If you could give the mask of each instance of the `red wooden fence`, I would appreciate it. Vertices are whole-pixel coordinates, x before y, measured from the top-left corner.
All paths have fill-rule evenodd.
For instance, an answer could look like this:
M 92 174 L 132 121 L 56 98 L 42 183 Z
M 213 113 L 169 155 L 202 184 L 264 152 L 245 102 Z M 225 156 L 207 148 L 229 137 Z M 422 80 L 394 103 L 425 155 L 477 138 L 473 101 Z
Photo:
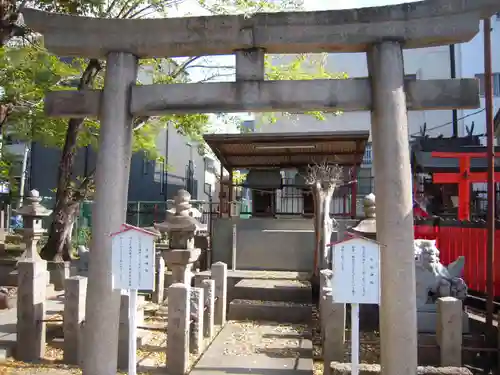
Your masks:
M 487 232 L 484 222 L 473 222 L 449 220 L 438 220 L 434 221 L 430 220 L 421 221 L 417 220 L 415 224 L 415 239 L 435 239 L 437 247 L 440 251 L 441 262 L 446 265 L 452 262 L 459 256 L 465 256 L 465 260 L 464 279 L 471 290 L 486 294 L 486 270 L 487 248 Z M 494 295 L 500 298 L 500 225 L 497 225 L 497 229 L 495 235 L 495 258 L 496 258 L 494 270 Z

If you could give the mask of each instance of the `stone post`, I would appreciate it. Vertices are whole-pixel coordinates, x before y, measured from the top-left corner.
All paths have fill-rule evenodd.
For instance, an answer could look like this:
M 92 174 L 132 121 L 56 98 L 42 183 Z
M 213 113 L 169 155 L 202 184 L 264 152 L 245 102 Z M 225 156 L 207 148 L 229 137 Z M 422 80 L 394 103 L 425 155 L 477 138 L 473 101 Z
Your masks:
M 65 298 L 63 318 L 64 342 L 64 363 L 77 365 L 81 364 L 83 353 L 83 327 L 85 319 L 85 304 L 87 285 L 87 277 L 76 276 L 66 279 L 65 286 Z
M 185 190 L 180 189 L 174 199 L 175 209 L 167 211 L 166 222 L 155 224 L 155 228 L 162 233 L 168 233 L 169 239 L 169 249 L 162 251 L 162 255 L 168 268 L 172 271 L 172 279 L 173 283 L 183 283 L 187 285 L 191 285 L 193 263 L 197 261 L 201 253 L 201 249 L 194 247 L 194 242 L 195 234 L 204 226 L 193 216 L 199 216 L 196 209 L 192 208 L 190 203 L 191 195 Z
M 325 290 L 323 285 L 328 285 L 333 273 L 331 270 L 322 270 L 320 273 L 320 281 L 322 285 L 321 291 L 320 308 L 320 323 L 322 331 L 322 347 L 324 364 L 324 375 L 330 374 L 330 368 L 329 364 L 333 361 L 343 361 L 345 337 L 346 309 L 345 304 L 333 303 L 330 290 Z
M 320 320 L 321 334 L 324 339 L 324 328 L 326 321 L 323 316 L 326 312 L 325 310 L 328 303 L 327 300 L 329 294 L 324 288 L 330 287 L 330 281 L 334 271 L 327 269 L 320 271 L 320 293 L 319 308 Z
M 27 362 L 42 359 L 45 353 L 46 339 L 46 325 L 43 321 L 45 317 L 46 286 L 47 284 L 46 262 L 41 260 L 22 260 L 18 262 L 18 284 L 17 307 L 17 340 L 16 357 L 18 360 Z
M 190 327 L 190 352 L 194 354 L 198 354 L 203 351 L 203 347 L 204 339 L 203 341 L 204 325 L 204 290 L 201 288 L 191 288 L 190 297 L 190 316 L 192 321 Z
M 164 301 L 165 277 L 165 270 L 166 272 L 165 262 L 162 256 L 160 255 L 156 257 L 156 270 L 155 285 L 155 289 L 153 295 L 153 302 L 161 305 Z
M 437 300 L 438 323 L 436 334 L 437 332 L 437 341 L 440 348 L 441 366 L 446 367 L 450 366 L 457 367 L 462 367 L 462 348 L 463 318 L 462 302 L 454 297 L 442 297 Z
M 227 265 L 222 262 L 217 262 L 212 265 L 211 270 L 211 276 L 214 281 L 214 288 L 215 286 L 214 295 L 215 300 L 214 323 L 217 325 L 224 325 L 226 322 L 227 296 Z
M 204 291 L 204 298 L 205 302 L 204 307 L 204 321 L 203 325 L 204 331 L 204 337 L 211 339 L 214 335 L 214 317 L 215 303 L 214 299 L 215 287 L 214 280 L 209 279 L 201 281 L 201 286 Z
M 415 374 L 417 367 L 417 333 L 415 268 L 413 244 L 412 185 L 408 137 L 408 125 L 406 99 L 404 87 L 404 76 L 403 55 L 400 43 L 396 41 L 384 41 L 371 47 L 368 53 L 368 65 L 371 82 L 372 98 L 371 128 L 375 179 L 375 189 L 377 193 L 376 220 L 377 239 L 382 244 L 381 257 L 381 293 L 380 314 L 381 364 L 385 375 Z
M 123 370 L 128 368 L 129 354 L 129 333 L 130 329 L 137 329 L 137 327 L 131 327 L 130 323 L 129 308 L 129 303 L 130 297 L 125 290 L 121 295 L 120 304 L 119 323 L 118 346 L 118 352 L 117 367 Z M 144 321 L 144 296 L 138 296 L 137 317 L 136 319 L 137 325 L 142 325 Z M 139 341 L 141 337 L 138 333 L 137 340 Z M 138 348 L 141 345 L 137 345 Z
M 190 314 L 190 287 L 182 283 L 175 283 L 170 286 L 168 290 L 168 319 L 167 342 L 167 366 L 169 375 L 183 375 L 187 372 L 189 363 L 189 336 Z
M 128 177 L 130 169 L 130 155 L 132 143 L 132 117 L 129 110 L 131 84 L 136 83 L 138 59 L 130 53 L 120 52 L 112 52 L 107 55 L 106 72 L 100 106 L 100 115 L 99 152 L 97 156 L 95 180 L 96 188 L 93 209 L 91 250 L 89 256 L 90 265 L 86 311 L 86 328 L 84 332 L 84 353 L 83 374 L 115 375 L 117 371 L 118 339 L 120 300 L 120 292 L 113 289 L 110 275 L 111 265 L 111 238 L 109 234 L 117 231 L 126 220 L 126 199 L 128 188 Z

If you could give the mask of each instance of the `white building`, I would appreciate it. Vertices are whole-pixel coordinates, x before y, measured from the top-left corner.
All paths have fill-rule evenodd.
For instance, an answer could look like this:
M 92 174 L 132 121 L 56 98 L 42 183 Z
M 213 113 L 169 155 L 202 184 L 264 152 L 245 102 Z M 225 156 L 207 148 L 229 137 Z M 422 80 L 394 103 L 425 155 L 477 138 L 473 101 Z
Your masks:
M 254 132 L 299 132 L 322 131 L 345 131 L 370 130 L 371 125 L 370 112 L 345 112 L 338 116 L 328 115 L 325 120 L 317 120 L 310 115 L 296 114 L 284 117 L 280 115 L 274 124 L 265 123 L 257 114 Z M 450 62 L 450 48 L 446 46 L 429 48 L 405 50 L 404 55 L 405 73 L 409 79 L 445 79 L 450 78 L 451 67 Z M 428 136 L 437 136 L 441 134 L 446 137 L 452 136 L 452 110 L 442 110 L 440 111 L 412 111 L 408 112 L 409 120 L 409 140 L 413 134 L 418 136 L 425 123 Z M 327 61 L 327 69 L 332 72 L 345 72 L 349 78 L 368 77 L 368 72 L 366 54 L 362 53 L 354 54 L 329 54 Z M 367 144 L 365 155 L 362 166 L 358 171 L 358 198 L 374 191 L 372 179 L 374 173 L 371 161 L 371 145 Z
M 476 35 L 474 39 L 467 43 L 456 45 L 455 49 L 457 76 L 464 78 L 480 78 L 481 108 L 472 110 L 458 110 L 459 126 L 459 135 L 462 136 L 467 134 L 466 126 L 470 127 L 474 121 L 474 134 L 486 134 L 486 128 L 485 106 L 484 93 L 484 44 L 483 23 L 481 22 L 481 31 Z M 494 103 L 494 113 L 496 114 L 500 108 L 500 13 L 492 17 L 491 23 L 492 27 L 491 42 L 492 47 L 491 51 L 493 79 Z M 497 136 L 499 134 L 497 129 Z

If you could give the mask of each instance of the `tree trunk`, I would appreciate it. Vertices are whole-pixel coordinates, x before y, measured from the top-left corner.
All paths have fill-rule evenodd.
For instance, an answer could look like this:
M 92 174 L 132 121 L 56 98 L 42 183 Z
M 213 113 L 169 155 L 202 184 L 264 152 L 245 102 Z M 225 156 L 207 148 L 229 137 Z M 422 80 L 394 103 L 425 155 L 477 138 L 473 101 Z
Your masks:
M 78 206 L 79 200 L 75 198 L 77 195 L 71 185 L 73 174 L 73 167 L 77 151 L 77 142 L 79 133 L 83 125 L 83 119 L 69 119 L 65 142 L 62 152 L 58 168 L 58 178 L 55 207 L 53 213 L 53 221 L 49 230 L 49 237 L 47 242 L 40 254 L 43 259 L 51 261 L 70 260 L 71 240 L 68 240 L 68 236 L 71 237 L 71 228 L 74 221 Z M 91 88 L 95 79 L 101 68 L 99 61 L 93 58 L 89 62 L 80 80 L 78 88 L 80 90 Z
M 75 216 L 78 210 L 78 202 L 73 202 L 58 206 L 54 209 L 54 217 L 50 228 L 48 241 L 42 250 L 40 255 L 44 259 L 54 261 L 67 261 L 71 260 L 71 234 Z

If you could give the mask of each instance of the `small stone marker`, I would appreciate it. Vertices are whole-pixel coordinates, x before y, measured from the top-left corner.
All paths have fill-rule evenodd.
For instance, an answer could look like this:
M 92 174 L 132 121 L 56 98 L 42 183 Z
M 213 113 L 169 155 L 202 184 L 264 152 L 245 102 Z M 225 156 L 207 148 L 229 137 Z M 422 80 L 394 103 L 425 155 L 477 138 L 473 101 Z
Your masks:
M 17 338 L 16 359 L 27 362 L 42 359 L 45 353 L 46 339 L 46 325 L 44 321 L 45 316 L 45 312 L 47 277 L 47 263 L 43 260 L 40 259 L 36 260 L 22 260 L 18 262 L 18 285 L 17 308 Z
M 165 284 L 165 270 L 166 272 L 165 261 L 161 255 L 157 255 L 156 257 L 155 288 L 152 297 L 153 302 L 158 304 L 162 304 L 165 300 L 164 296 Z
M 123 224 L 119 232 L 111 234 L 112 240 L 112 267 L 113 289 L 128 290 L 129 300 L 129 342 L 128 371 L 129 375 L 136 375 L 137 327 L 138 290 L 153 290 L 155 279 L 154 274 L 155 258 L 154 243 L 155 233 L 136 227 L 127 224 Z
M 463 311 L 462 308 L 462 301 L 453 297 L 442 297 L 437 300 L 438 323 L 437 332 L 437 341 L 440 348 L 441 366 L 462 366 L 462 327 L 463 329 L 462 320 Z
M 344 356 L 345 331 L 346 315 L 346 305 L 343 303 L 333 303 L 331 296 L 331 291 L 329 288 L 333 274 L 332 270 L 320 270 L 320 277 L 321 296 L 320 303 L 320 322 L 321 326 L 323 359 L 325 364 L 335 361 L 342 361 Z M 325 366 L 325 371 L 328 370 L 328 366 Z
M 87 277 L 76 276 L 66 279 L 65 284 L 65 300 L 63 318 L 64 342 L 64 362 L 69 364 L 80 365 L 83 358 L 83 328 L 85 317 L 85 308 L 87 285 Z
M 167 342 L 167 366 L 169 375 L 183 375 L 187 373 L 189 362 L 189 336 L 190 314 L 190 287 L 182 283 L 173 283 L 168 290 L 168 319 Z
M 217 262 L 212 265 L 211 270 L 211 276 L 214 281 L 215 289 L 214 295 L 215 301 L 215 306 L 214 323 L 217 325 L 223 325 L 226 323 L 227 295 L 227 265 L 222 262 Z
M 201 287 L 203 288 L 204 292 L 205 305 L 206 307 L 204 314 L 204 337 L 208 338 L 212 338 L 214 334 L 214 320 L 215 300 L 214 302 L 215 285 L 214 280 L 211 279 L 201 280 Z
M 200 354 L 203 350 L 203 339 L 204 307 L 204 290 L 201 288 L 191 288 L 190 295 L 190 315 L 192 322 L 190 326 L 190 352 L 194 354 Z
M 337 243 L 333 246 L 333 272 L 331 283 L 332 303 L 351 303 L 351 361 L 352 375 L 359 375 L 359 304 L 380 304 L 380 245 L 376 241 L 361 237 L 353 237 Z

